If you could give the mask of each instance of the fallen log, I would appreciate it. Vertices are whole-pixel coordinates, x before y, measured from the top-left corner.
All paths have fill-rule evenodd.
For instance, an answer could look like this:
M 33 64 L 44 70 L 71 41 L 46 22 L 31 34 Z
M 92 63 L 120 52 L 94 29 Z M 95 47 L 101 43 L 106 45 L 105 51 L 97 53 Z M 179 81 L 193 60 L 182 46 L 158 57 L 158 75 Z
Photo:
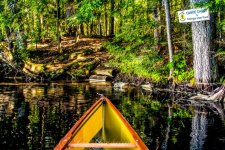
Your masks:
M 199 94 L 195 96 L 190 97 L 189 99 L 194 100 L 192 99 L 205 100 L 216 101 L 220 101 L 224 99 L 225 95 L 225 85 L 222 85 L 219 89 L 215 89 L 212 93 L 213 94 L 207 95 Z
M 213 95 L 209 97 L 209 101 L 210 100 L 220 101 L 224 99 L 225 95 L 225 85 L 222 85 L 222 86 L 219 91 L 214 94 Z
M 44 73 L 46 74 L 51 73 L 57 73 L 55 72 L 59 73 L 64 71 L 63 70 L 72 65 L 78 62 L 84 61 L 88 59 L 89 58 L 81 57 L 82 56 L 78 57 L 78 58 L 71 61 L 65 64 L 59 64 L 61 63 L 55 64 L 42 64 L 34 63 L 30 61 L 25 61 L 24 64 L 23 72 L 28 75 L 31 76 L 37 76 Z

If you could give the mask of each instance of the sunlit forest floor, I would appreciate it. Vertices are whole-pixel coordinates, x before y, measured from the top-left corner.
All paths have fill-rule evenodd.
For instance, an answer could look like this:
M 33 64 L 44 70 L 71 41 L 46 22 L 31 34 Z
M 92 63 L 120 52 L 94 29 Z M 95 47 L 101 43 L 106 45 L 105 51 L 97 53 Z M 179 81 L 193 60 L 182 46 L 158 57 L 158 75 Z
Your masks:
M 49 62 L 58 63 L 66 63 L 78 54 L 83 54 L 87 57 L 93 57 L 98 58 L 102 60 L 107 60 L 108 56 L 105 50 L 102 49 L 102 43 L 106 41 L 108 39 L 98 38 L 80 38 L 77 43 L 75 37 L 64 37 L 62 38 L 61 47 L 63 52 L 60 54 L 58 51 L 56 42 L 49 41 L 47 40 L 43 43 L 34 44 L 28 46 L 31 51 L 30 52 L 30 58 L 33 62 L 38 63 L 51 63 Z

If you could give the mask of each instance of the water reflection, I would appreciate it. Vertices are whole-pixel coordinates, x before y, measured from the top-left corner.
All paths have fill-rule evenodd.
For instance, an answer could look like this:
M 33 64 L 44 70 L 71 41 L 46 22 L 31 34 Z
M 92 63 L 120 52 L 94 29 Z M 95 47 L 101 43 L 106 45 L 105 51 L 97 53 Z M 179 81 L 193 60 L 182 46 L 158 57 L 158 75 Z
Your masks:
M 203 150 L 203 146 L 205 141 L 205 139 L 207 136 L 207 124 L 208 124 L 206 111 L 202 110 L 196 110 L 192 119 L 192 131 L 190 135 L 192 139 L 191 138 L 190 146 L 190 150 Z
M 144 91 L 139 91 L 132 89 L 121 92 L 114 90 L 110 84 L 105 84 L 101 85 L 82 83 L 69 83 L 65 84 L 57 83 L 52 84 L 32 85 L 23 85 L 0 86 L 0 145 L 1 149 L 52 149 L 65 134 L 68 130 L 94 102 L 98 97 L 95 93 L 101 93 L 109 97 L 112 101 L 125 117 L 132 125 L 150 149 L 155 150 L 164 149 L 162 150 L 191 149 L 195 150 L 200 149 L 224 149 L 225 147 L 225 121 L 218 115 L 209 110 L 203 109 L 199 109 L 187 106 L 170 103 L 170 93 L 160 92 L 147 93 Z M 204 113 L 206 111 L 209 113 Z

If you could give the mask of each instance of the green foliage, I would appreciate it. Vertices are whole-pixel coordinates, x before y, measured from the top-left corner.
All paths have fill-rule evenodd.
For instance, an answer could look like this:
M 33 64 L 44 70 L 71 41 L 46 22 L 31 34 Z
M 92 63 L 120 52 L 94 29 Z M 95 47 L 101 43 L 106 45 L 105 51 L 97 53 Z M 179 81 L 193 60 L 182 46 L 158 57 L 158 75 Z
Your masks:
M 83 51 L 84 55 L 88 55 L 93 54 L 93 49 L 86 49 Z
M 14 54 L 15 58 L 16 59 L 20 61 L 23 60 L 25 61 L 26 60 L 29 58 L 29 54 L 31 54 L 25 49 L 17 49 Z
M 175 118 L 173 119 L 178 118 L 183 118 L 181 119 L 188 118 L 192 118 L 192 111 L 187 109 L 184 109 L 177 105 L 174 105 L 173 108 L 172 114 L 172 118 Z
M 4 37 L 2 33 L 0 31 L 0 41 L 3 41 L 4 39 Z
M 167 65 L 169 69 L 172 67 L 174 68 L 174 77 L 176 78 L 177 82 L 186 82 L 190 80 L 194 77 L 194 72 L 192 68 L 191 70 L 187 64 L 186 58 L 184 57 L 183 53 L 179 53 L 175 55 L 174 54 L 173 63 L 168 63 L 168 65 Z
M 82 34 L 91 35 L 101 35 L 108 36 L 111 28 L 111 18 L 114 17 L 114 32 L 115 36 L 112 43 L 106 45 L 107 49 L 112 55 L 113 60 L 110 61 L 112 65 L 119 68 L 121 72 L 140 77 L 150 78 L 155 81 L 163 80 L 168 74 L 169 68 L 174 67 L 174 75 L 177 81 L 187 81 L 193 78 L 193 73 L 192 66 L 188 65 L 186 58 L 181 54 L 175 55 L 174 62 L 165 66 L 168 56 L 166 49 L 155 51 L 156 46 L 161 46 L 163 42 L 166 43 L 166 31 L 164 19 L 165 19 L 164 9 L 162 6 L 162 1 L 156 0 L 145 0 L 139 1 L 135 0 L 119 1 L 114 1 L 114 10 L 112 10 L 112 1 L 108 0 L 82 0 L 76 1 L 60 0 L 60 18 L 57 17 L 56 1 L 48 0 L 18 0 L 14 1 L 6 0 L 2 0 L 0 4 L 0 39 L 13 44 L 16 58 L 26 60 L 29 56 L 26 46 L 21 46 L 16 37 L 17 32 L 22 31 L 27 37 L 29 44 L 36 44 L 47 39 L 53 41 L 57 41 L 57 32 L 56 23 L 59 18 L 60 24 L 60 31 L 61 35 L 72 32 L 71 36 L 76 34 L 82 30 Z M 182 24 L 178 23 L 177 12 L 179 10 L 191 8 L 188 1 L 171 1 L 171 18 L 172 24 L 173 40 L 182 50 L 187 49 L 191 52 L 192 45 L 191 40 L 190 24 Z M 225 23 L 224 16 L 225 0 L 212 0 L 205 3 L 195 3 L 195 7 L 200 7 L 209 8 L 210 12 L 214 13 L 216 17 L 217 30 L 222 38 L 225 31 Z M 154 38 L 155 29 L 159 29 L 159 38 Z M 93 52 L 85 49 L 84 53 L 88 55 Z M 220 38 L 218 43 L 221 43 L 222 39 Z
M 219 82 L 224 84 L 225 82 L 225 76 L 221 76 L 219 80 Z
M 16 49 L 14 54 L 13 54 L 16 60 L 19 61 L 24 61 L 28 59 L 29 57 L 29 53 L 28 51 L 25 42 L 26 44 L 26 37 L 27 39 L 26 35 L 20 34 L 22 33 L 17 33 L 17 36 L 15 44 L 15 49 Z
M 221 28 L 224 32 L 225 30 L 225 20 L 221 21 L 221 22 L 217 24 L 218 28 Z
M 89 71 L 94 69 L 95 68 L 95 64 L 89 64 L 84 67 Z
M 29 122 L 30 120 L 31 125 L 37 124 L 40 120 L 39 116 L 40 114 L 39 110 L 38 109 L 37 105 L 35 105 L 31 107 L 30 115 L 28 116 Z
M 110 62 L 112 66 L 117 67 L 119 68 L 122 73 L 130 74 L 131 75 L 135 75 L 139 77 L 142 77 L 149 78 L 157 82 L 158 82 L 163 79 L 162 77 L 162 73 L 164 73 L 165 69 L 165 68 L 162 63 L 161 65 L 162 59 L 158 54 L 156 51 L 150 50 L 138 50 L 142 44 L 138 45 L 140 46 L 135 45 L 136 44 L 135 42 L 133 46 L 132 44 L 124 46 L 120 45 L 110 44 L 105 45 L 106 49 L 112 54 L 114 58 Z
M 116 41 L 133 42 L 137 42 L 141 44 L 143 44 L 145 42 L 143 38 L 147 37 L 148 35 L 149 40 L 148 44 L 152 44 L 154 43 L 154 39 L 150 36 L 149 35 L 151 28 L 155 26 L 155 22 L 152 20 L 149 21 L 144 18 L 140 18 L 135 22 L 129 22 L 125 23 L 125 24 L 122 28 L 122 32 L 116 35 L 115 39 Z
M 152 111 L 158 112 L 161 108 L 161 103 L 158 101 L 152 100 L 151 103 L 151 110 L 154 110 Z
M 71 16 L 68 20 L 69 20 L 69 24 L 71 27 L 74 23 L 79 24 L 83 23 L 87 23 L 91 21 L 96 19 L 97 12 L 100 11 L 102 4 L 103 4 L 101 0 L 85 0 L 81 1 L 78 5 L 80 6 L 78 6 L 79 8 L 75 14 Z
M 142 5 L 134 3 L 134 6 L 126 9 L 128 11 L 124 17 L 125 23 L 121 28 L 121 32 L 116 34 L 113 42 L 105 45 L 106 49 L 113 55 L 114 59 L 111 60 L 111 64 L 116 67 L 120 69 L 122 73 L 124 73 L 141 77 L 149 78 L 157 82 L 163 79 L 163 73 L 165 73 L 166 69 L 162 62 L 163 60 L 161 56 L 159 55 L 157 51 L 152 50 L 155 43 L 155 40 L 152 35 L 150 35 L 152 28 L 156 25 L 154 20 L 146 19 L 143 12 L 139 12 L 141 17 L 133 19 L 133 13 L 131 10 L 135 9 L 143 11 L 143 3 Z

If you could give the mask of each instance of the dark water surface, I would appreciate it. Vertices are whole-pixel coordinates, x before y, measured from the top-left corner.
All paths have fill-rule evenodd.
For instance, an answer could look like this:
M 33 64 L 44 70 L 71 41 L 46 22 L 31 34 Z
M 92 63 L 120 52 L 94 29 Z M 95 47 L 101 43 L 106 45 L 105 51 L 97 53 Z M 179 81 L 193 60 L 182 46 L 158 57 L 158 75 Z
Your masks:
M 152 150 L 225 150 L 225 123 L 224 116 L 209 107 L 201 105 L 197 107 L 171 102 L 171 93 L 159 92 L 148 93 L 144 91 L 131 89 L 124 91 L 114 89 L 109 85 L 96 85 L 85 83 L 54 83 L 50 84 L 30 84 L 8 85 L 0 85 L 0 150 L 21 149 L 52 149 L 71 127 L 82 115 L 98 98 L 97 93 L 102 93 L 110 99 L 121 112 L 139 134 L 146 144 Z

